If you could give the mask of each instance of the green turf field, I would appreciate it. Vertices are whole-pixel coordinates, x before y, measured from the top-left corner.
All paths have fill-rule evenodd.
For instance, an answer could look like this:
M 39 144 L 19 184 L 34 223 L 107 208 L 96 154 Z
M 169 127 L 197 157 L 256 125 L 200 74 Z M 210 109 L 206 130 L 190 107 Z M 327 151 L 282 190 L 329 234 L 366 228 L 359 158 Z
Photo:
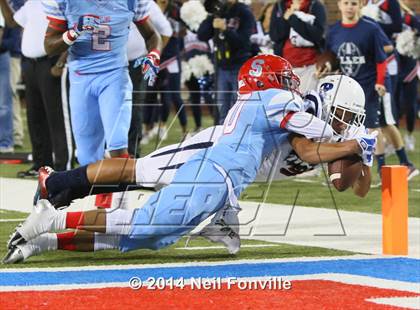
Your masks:
M 121 264 L 119 265 L 133 264 L 170 263 L 200 261 L 230 261 L 244 259 L 260 259 L 302 257 L 332 256 L 351 255 L 357 253 L 315 247 L 299 246 L 286 244 L 270 243 L 262 241 L 252 240 L 243 240 L 241 251 L 236 255 L 230 255 L 224 248 L 219 248 L 221 244 L 214 244 L 202 238 L 195 239 L 189 242 L 188 247 L 185 249 L 185 237 L 176 244 L 168 248 L 159 251 L 145 250 L 138 250 L 127 253 L 120 253 L 114 250 L 103 251 L 94 253 L 87 253 L 63 251 L 50 252 L 39 256 L 31 257 L 28 261 L 23 264 L 5 265 L 0 264 L 1 268 L 55 267 L 66 266 L 79 266 Z M 6 243 L 10 233 L 19 222 L 0 222 L 0 260 L 6 253 Z M 6 219 L 25 218 L 25 213 L 8 211 L 0 209 L 0 219 Z M 204 249 L 194 249 L 194 247 L 207 247 Z M 268 247 L 260 247 L 265 244 Z M 251 247 L 254 245 L 258 245 L 258 247 Z

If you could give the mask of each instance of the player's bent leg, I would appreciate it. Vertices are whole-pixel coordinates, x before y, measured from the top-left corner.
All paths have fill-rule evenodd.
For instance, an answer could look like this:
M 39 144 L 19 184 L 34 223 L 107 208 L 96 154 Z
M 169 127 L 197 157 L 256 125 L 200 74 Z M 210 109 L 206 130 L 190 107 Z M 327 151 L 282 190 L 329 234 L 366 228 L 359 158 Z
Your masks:
M 209 216 L 224 206 L 228 198 L 228 188 L 225 177 L 221 173 L 212 163 L 207 161 L 196 160 L 188 162 L 179 169 L 172 183 L 158 192 L 151 196 L 145 206 L 135 211 L 129 235 L 122 236 L 120 247 L 122 251 L 127 251 L 139 248 L 159 249 L 170 245 L 177 241 L 182 236 L 189 232 Z
M 92 232 L 119 234 L 126 234 L 133 215 L 134 210 L 109 210 L 108 212 L 104 210 L 95 210 L 83 212 L 65 212 L 61 210 L 57 210 L 46 200 L 40 200 L 34 210 L 22 224 L 18 226 L 11 236 L 8 242 L 8 249 L 31 240 L 44 233 L 58 231 L 66 229 L 80 229 Z
M 68 206 L 72 200 L 103 192 L 115 192 L 136 189 L 135 182 L 135 171 L 136 163 L 134 159 L 124 158 L 110 159 L 102 160 L 92 164 L 67 171 L 56 172 L 48 170 L 44 167 L 40 169 L 39 183 L 37 191 L 34 198 L 34 205 L 40 199 L 47 199 L 57 208 Z
M 10 264 L 19 263 L 25 261 L 30 257 L 38 255 L 48 251 L 62 250 L 71 251 L 88 252 L 113 249 L 118 249 L 120 237 L 119 235 L 113 235 L 89 232 L 81 230 L 59 233 L 45 233 L 29 241 L 11 248 L 2 261 L 5 264 Z

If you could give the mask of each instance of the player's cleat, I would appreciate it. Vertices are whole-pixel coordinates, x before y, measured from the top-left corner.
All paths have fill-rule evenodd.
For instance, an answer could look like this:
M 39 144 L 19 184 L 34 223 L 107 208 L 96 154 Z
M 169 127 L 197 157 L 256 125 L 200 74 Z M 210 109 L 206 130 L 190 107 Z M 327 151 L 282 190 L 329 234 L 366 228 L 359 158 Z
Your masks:
M 239 252 L 241 243 L 239 233 L 239 225 L 238 214 L 239 210 L 235 210 L 231 208 L 227 208 L 216 213 L 215 217 L 212 219 L 211 223 L 206 226 L 199 232 L 190 236 L 187 240 L 186 247 L 190 240 L 198 237 L 202 237 L 207 239 L 212 242 L 217 243 L 222 243 L 227 249 L 230 254 L 235 254 Z
M 25 259 L 21 250 L 21 249 L 15 246 L 11 248 L 10 248 L 5 256 L 2 261 L 3 264 L 14 264 L 19 263 L 24 261 Z
M 48 193 L 46 185 L 46 181 L 49 177 L 54 171 L 51 167 L 45 166 L 41 167 L 38 171 L 38 186 L 36 192 L 34 196 L 33 203 L 34 207 L 38 202 L 39 200 L 44 199 L 48 199 Z
M 2 262 L 5 264 L 11 264 L 18 263 L 22 262 L 26 260 L 30 257 L 41 253 L 46 251 L 57 250 L 57 238 L 56 234 L 51 233 L 47 233 L 39 236 L 29 241 L 12 247 L 9 250 Z
M 17 177 L 20 178 L 36 178 L 38 175 L 38 169 L 34 167 L 32 167 L 27 170 L 23 171 L 19 171 L 17 174 Z
M 420 171 L 412 164 L 407 166 L 408 170 L 408 176 L 407 178 L 409 182 L 412 178 L 413 178 L 420 174 Z
M 240 248 L 240 238 L 238 233 L 236 232 L 222 220 L 217 221 L 213 224 L 210 224 L 203 228 L 203 229 L 199 234 L 199 236 L 203 237 L 213 242 L 218 243 L 222 243 L 227 249 L 230 254 L 235 254 L 239 252 Z
M 10 233 L 9 239 L 7 243 L 7 248 L 10 249 L 17 245 L 18 245 L 25 242 L 25 240 L 16 229 L 22 225 L 23 224 L 19 224 L 11 234 Z
M 58 216 L 63 214 L 54 208 L 48 200 L 42 199 L 37 204 L 34 208 L 34 210 L 22 224 L 16 227 L 15 232 L 11 236 L 8 242 L 8 248 L 10 249 L 23 243 L 22 242 L 31 240 L 36 237 L 46 232 L 60 230 L 65 228 L 65 213 L 64 216 Z

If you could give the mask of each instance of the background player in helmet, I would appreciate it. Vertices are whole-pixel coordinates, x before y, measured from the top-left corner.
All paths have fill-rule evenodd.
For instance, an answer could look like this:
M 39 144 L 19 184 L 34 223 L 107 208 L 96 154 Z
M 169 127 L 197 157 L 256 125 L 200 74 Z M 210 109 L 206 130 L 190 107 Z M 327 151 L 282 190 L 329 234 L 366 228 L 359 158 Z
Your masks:
M 280 57 L 269 55 L 259 55 L 246 62 L 239 73 L 240 96 L 237 103 L 230 111 L 223 127 L 223 134 L 215 145 L 197 153 L 178 169 L 171 184 L 153 195 L 141 209 L 104 211 L 70 212 L 57 211 L 45 200 L 41 200 L 36 207 L 37 212 L 32 213 L 22 226 L 18 227 L 9 244 L 11 248 L 5 260 L 6 263 L 16 262 L 41 251 L 52 249 L 61 249 L 94 250 L 116 248 L 125 251 L 140 248 L 159 249 L 172 244 L 209 216 L 222 208 L 225 204 L 236 205 L 236 199 L 246 186 L 254 180 L 263 159 L 278 149 L 287 140 L 301 158 L 310 163 L 329 161 L 351 154 L 362 154 L 366 164 L 371 164 L 375 141 L 374 135 L 360 135 L 356 139 L 339 143 L 315 143 L 304 136 L 314 139 L 331 138 L 333 131 L 330 126 L 312 115 L 304 111 L 305 106 L 301 97 L 296 94 L 299 81 L 293 73 L 290 64 Z M 74 170 L 70 180 L 85 179 L 78 184 L 89 182 L 89 171 L 87 167 Z M 68 228 L 78 228 L 77 233 L 54 234 L 46 233 Z M 121 173 L 133 177 L 134 168 L 126 170 L 122 168 Z
M 44 0 L 43 2 L 49 23 L 44 42 L 46 51 L 49 55 L 56 54 L 68 50 L 69 54 L 68 59 L 70 86 L 70 101 L 72 125 L 77 151 L 77 157 L 80 164 L 84 165 L 104 158 L 105 147 L 112 157 L 128 157 L 128 131 L 130 126 L 132 98 L 132 86 L 128 72 L 127 53 L 126 49 L 130 24 L 132 20 L 144 38 L 149 52 L 139 63 L 143 65 L 144 78 L 153 83 L 158 71 L 161 45 L 161 40 L 148 18 L 150 0 L 98 1 Z M 98 196 L 96 205 L 100 207 L 110 207 L 110 196 Z

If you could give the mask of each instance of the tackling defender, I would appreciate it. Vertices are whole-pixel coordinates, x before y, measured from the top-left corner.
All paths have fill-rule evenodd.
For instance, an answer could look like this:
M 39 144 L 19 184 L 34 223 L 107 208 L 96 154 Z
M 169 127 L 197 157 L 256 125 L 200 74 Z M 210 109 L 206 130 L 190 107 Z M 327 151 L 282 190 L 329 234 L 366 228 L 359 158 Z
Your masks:
M 213 147 L 200 151 L 179 168 L 171 184 L 152 196 L 142 209 L 131 210 L 72 212 L 57 211 L 44 199 L 36 206 L 37 212 L 31 214 L 25 223 L 17 229 L 10 242 L 11 249 L 5 259 L 6 264 L 16 262 L 43 251 L 57 249 L 74 249 L 86 251 L 115 248 L 125 251 L 140 248 L 158 249 L 173 243 L 210 215 L 222 208 L 225 204 L 236 205 L 236 199 L 245 187 L 254 180 L 263 159 L 268 157 L 289 139 L 291 146 L 302 159 L 313 164 L 336 159 L 351 154 L 362 154 L 366 164 L 370 164 L 375 142 L 374 135 L 360 135 L 357 139 L 339 143 L 315 143 L 302 135 L 315 139 L 332 136 L 333 128 L 304 111 L 304 103 L 299 95 L 296 95 L 298 80 L 291 70 L 290 64 L 280 57 L 269 55 L 260 55 L 248 61 L 241 70 L 240 79 L 240 99 L 230 112 L 223 129 L 223 135 Z M 91 165 L 72 174 L 71 180 L 79 179 L 79 186 L 94 181 L 95 175 L 91 173 L 97 168 Z M 123 177 L 135 181 L 135 161 L 126 161 L 120 170 Z M 78 228 L 77 233 L 50 234 L 45 232 L 61 230 L 67 228 Z M 370 174 L 366 174 L 359 181 L 367 185 L 370 180 Z M 343 109 L 341 113 L 342 119 L 354 118 Z M 53 174 L 50 179 L 55 175 L 56 185 L 60 185 L 60 174 Z M 106 182 L 106 172 L 103 180 Z

